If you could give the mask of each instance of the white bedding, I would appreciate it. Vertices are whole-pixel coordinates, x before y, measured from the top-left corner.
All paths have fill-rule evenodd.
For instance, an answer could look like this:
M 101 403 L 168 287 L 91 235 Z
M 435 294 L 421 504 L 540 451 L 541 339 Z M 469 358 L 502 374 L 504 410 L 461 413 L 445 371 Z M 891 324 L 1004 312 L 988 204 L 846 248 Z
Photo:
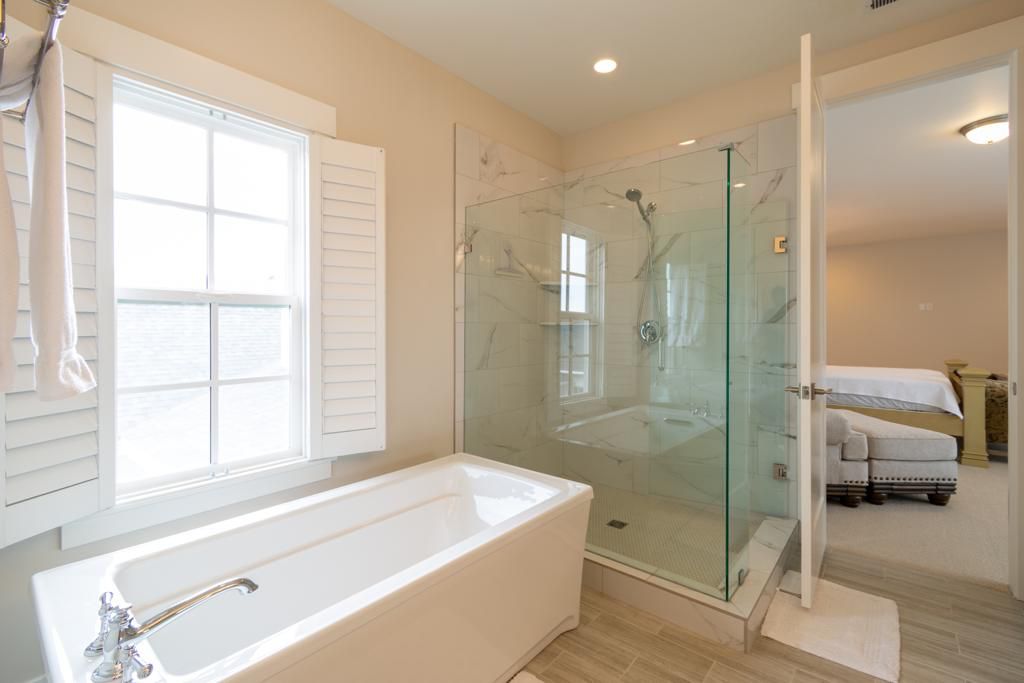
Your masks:
M 832 388 L 837 403 L 850 396 L 863 397 L 852 403 L 848 401 L 846 405 L 872 405 L 876 407 L 895 407 L 901 403 L 915 405 L 917 410 L 921 410 L 923 406 L 950 413 L 962 418 L 957 396 L 948 377 L 939 371 L 925 369 L 887 368 L 829 365 L 826 369 L 826 385 Z M 879 404 L 893 401 L 889 406 Z

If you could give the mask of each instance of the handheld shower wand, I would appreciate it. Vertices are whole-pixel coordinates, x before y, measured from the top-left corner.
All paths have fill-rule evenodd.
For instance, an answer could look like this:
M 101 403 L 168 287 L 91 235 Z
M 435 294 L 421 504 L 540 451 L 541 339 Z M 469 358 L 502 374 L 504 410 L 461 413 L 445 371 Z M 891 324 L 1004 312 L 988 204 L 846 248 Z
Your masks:
M 658 207 L 653 201 L 644 206 L 641 202 L 642 198 L 642 191 L 636 188 L 631 188 L 626 191 L 625 198 L 636 204 L 640 215 L 647 227 L 648 256 L 646 262 L 646 277 L 648 285 L 643 288 L 637 314 L 637 331 L 642 342 L 646 345 L 659 344 L 659 370 L 665 370 L 663 333 L 656 284 L 653 277 L 654 269 L 654 258 L 653 251 L 654 237 L 651 217 Z M 651 290 L 653 319 L 643 320 L 648 289 Z

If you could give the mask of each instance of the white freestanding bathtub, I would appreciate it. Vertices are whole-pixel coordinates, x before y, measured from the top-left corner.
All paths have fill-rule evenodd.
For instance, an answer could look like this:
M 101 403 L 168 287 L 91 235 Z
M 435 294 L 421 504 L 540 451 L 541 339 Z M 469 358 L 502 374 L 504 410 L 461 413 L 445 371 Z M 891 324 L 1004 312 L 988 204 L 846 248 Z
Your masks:
M 587 486 L 462 454 L 455 455 L 170 537 L 36 574 L 32 584 L 49 683 L 86 681 L 99 660 L 85 658 L 82 651 L 97 633 L 98 595 L 110 589 L 117 604 L 131 603 L 138 622 L 214 583 L 240 576 L 250 578 L 260 586 L 253 594 L 224 593 L 184 615 L 142 643 L 139 654 L 156 668 L 147 681 L 335 681 L 349 683 L 483 683 L 507 680 L 554 637 L 578 624 L 582 563 L 591 491 Z

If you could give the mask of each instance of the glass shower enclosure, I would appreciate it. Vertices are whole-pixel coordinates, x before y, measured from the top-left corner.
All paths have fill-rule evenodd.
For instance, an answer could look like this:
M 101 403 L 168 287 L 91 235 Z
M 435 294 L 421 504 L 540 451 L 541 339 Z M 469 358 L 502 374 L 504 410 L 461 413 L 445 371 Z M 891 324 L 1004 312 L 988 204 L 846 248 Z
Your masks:
M 464 448 L 467 452 L 590 484 L 594 489 L 586 549 L 639 571 L 728 600 L 746 575 L 748 541 L 772 506 L 772 488 L 752 491 L 751 482 L 764 458 L 764 433 L 784 435 L 789 296 L 785 278 L 763 281 L 753 263 L 767 256 L 756 218 L 773 210 L 759 196 L 750 163 L 734 144 L 671 157 L 633 168 L 568 181 L 562 185 L 466 208 Z

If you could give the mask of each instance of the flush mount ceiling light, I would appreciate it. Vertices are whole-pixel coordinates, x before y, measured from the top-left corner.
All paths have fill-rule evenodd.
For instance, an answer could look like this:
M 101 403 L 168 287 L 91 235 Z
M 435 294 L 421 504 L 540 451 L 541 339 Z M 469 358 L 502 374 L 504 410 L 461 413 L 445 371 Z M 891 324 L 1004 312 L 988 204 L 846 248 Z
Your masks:
M 605 74 L 613 72 L 617 67 L 617 63 L 614 59 L 608 58 L 602 58 L 595 62 L 593 66 L 594 71 L 601 74 Z
M 974 144 L 985 145 L 1001 141 L 1009 136 L 1008 114 L 1002 114 L 981 119 L 968 124 L 963 127 L 958 131 Z
M 678 142 L 679 147 L 680 146 L 687 146 L 696 143 L 696 139 L 687 139 L 689 140 L 685 140 Z

